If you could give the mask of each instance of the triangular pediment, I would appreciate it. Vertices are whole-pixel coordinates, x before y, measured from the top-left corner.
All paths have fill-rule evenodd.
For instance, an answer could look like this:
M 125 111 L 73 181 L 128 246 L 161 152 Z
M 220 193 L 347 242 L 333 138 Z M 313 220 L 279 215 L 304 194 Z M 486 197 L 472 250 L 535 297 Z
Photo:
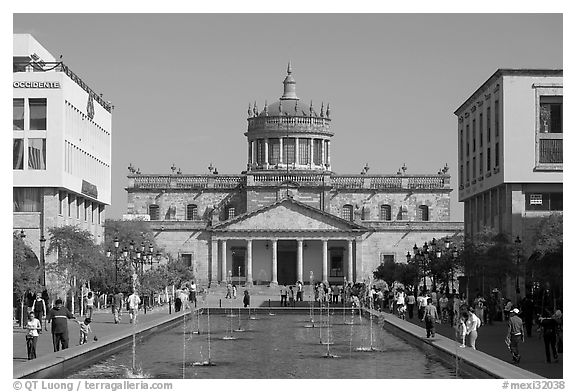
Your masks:
M 213 229 L 217 231 L 245 231 L 256 230 L 281 231 L 366 231 L 367 229 L 357 224 L 350 222 L 328 213 L 288 198 L 286 198 L 269 206 L 241 215 L 229 221 L 218 224 Z

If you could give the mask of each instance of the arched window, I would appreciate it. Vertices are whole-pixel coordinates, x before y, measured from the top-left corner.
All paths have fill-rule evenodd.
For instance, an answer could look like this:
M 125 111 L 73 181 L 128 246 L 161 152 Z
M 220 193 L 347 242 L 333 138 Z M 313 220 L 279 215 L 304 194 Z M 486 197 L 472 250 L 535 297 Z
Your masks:
M 341 214 L 342 219 L 349 221 L 352 221 L 353 219 L 353 206 L 348 204 L 346 205 L 344 205 L 342 209 L 342 216 Z
M 235 216 L 235 207 L 231 206 L 230 205 L 227 209 L 227 219 L 233 219 Z
M 386 221 L 390 221 L 391 219 L 391 206 L 387 204 L 383 204 L 385 205 L 381 205 L 380 210 L 380 220 Z
M 160 217 L 159 206 L 155 204 L 151 204 L 150 206 L 149 204 L 149 210 L 150 220 L 159 220 Z
M 418 214 L 418 220 L 423 221 L 428 221 L 429 219 L 429 207 L 425 205 L 420 205 L 417 212 Z
M 186 220 L 197 220 L 199 219 L 198 214 L 198 209 L 197 205 L 193 204 L 188 204 L 186 208 Z

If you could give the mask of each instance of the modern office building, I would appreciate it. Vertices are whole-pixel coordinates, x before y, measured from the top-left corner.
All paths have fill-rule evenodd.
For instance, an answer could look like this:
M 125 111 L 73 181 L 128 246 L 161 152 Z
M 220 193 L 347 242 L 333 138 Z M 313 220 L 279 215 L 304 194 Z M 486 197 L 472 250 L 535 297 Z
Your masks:
M 209 174 L 181 174 L 174 166 L 171 174 L 141 174 L 132 168 L 128 178 L 128 209 L 125 219 L 143 218 L 150 221 L 158 245 L 193 268 L 199 280 L 205 282 L 223 282 L 229 277 L 243 283 L 293 283 L 298 280 L 308 282 L 312 273 L 314 281 L 344 282 L 366 280 L 380 263 L 389 260 L 405 262 L 407 253 L 416 243 L 420 246 L 434 237 L 452 236 L 462 231 L 462 222 L 450 222 L 450 177 L 447 166 L 433 174 L 408 174 L 405 166 L 395 174 L 369 174 L 366 166 L 361 174 L 339 175 L 333 171 L 332 138 L 332 111 L 329 104 L 314 107 L 312 103 L 297 96 L 295 80 L 290 65 L 284 81 L 283 94 L 275 103 L 264 104 L 260 110 L 257 104 L 249 105 L 247 123 L 247 169 L 239 174 L 218 174 L 214 167 L 209 167 Z
M 512 240 L 520 239 L 525 258 L 530 255 L 536 234 L 535 228 L 542 218 L 554 213 L 563 213 L 563 71 L 543 69 L 499 69 L 468 98 L 454 113 L 458 118 L 458 149 L 459 165 L 458 188 L 459 201 L 464 202 L 465 210 L 465 235 L 472 236 L 484 227 L 489 227 L 507 235 Z
M 13 39 L 13 230 L 25 234 L 25 241 L 35 253 L 39 263 L 42 263 L 41 237 L 46 239 L 45 245 L 49 245 L 48 229 L 55 226 L 74 225 L 91 232 L 98 243 L 104 240 L 103 227 L 106 205 L 110 205 L 111 191 L 111 104 L 94 91 L 76 74 L 51 54 L 29 34 L 14 34 Z

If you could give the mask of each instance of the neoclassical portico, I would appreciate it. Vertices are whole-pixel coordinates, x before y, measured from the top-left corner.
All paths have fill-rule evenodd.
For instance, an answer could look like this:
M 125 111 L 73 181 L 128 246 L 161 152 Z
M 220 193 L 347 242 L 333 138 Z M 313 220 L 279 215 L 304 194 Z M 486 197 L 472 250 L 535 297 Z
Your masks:
M 313 281 L 333 282 L 345 280 L 351 282 L 356 281 L 358 268 L 356 264 L 361 262 L 361 250 L 362 236 L 367 230 L 360 226 L 296 201 L 288 197 L 267 207 L 239 216 L 234 219 L 214 227 L 211 232 L 211 264 L 210 273 L 211 281 L 226 281 L 230 276 L 235 277 L 249 285 L 254 283 L 293 284 L 297 281 L 309 282 L 311 272 Z

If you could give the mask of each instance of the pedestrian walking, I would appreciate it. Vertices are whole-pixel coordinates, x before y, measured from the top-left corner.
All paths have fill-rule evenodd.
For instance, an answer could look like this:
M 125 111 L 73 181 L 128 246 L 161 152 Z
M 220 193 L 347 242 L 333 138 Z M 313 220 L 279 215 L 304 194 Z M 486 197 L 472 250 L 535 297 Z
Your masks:
M 288 296 L 290 307 L 294 307 L 294 293 L 293 286 L 289 286 Z
M 554 362 L 558 362 L 557 341 L 557 334 L 558 324 L 555 319 L 552 318 L 549 311 L 545 309 L 542 315 L 539 316 L 537 320 L 538 325 L 541 330 L 545 348 L 546 362 L 551 364 L 551 357 L 550 352 L 551 350 Z
M 130 319 L 130 323 L 136 323 L 137 313 L 138 315 L 138 308 L 141 302 L 139 295 L 138 296 L 137 292 L 134 288 L 132 293 L 128 298 L 128 308 Z
M 521 304 L 521 309 L 520 307 L 522 317 L 526 331 L 526 334 L 529 339 L 532 335 L 532 329 L 533 321 L 534 307 L 535 309 L 534 303 L 529 293 L 523 300 Z
M 458 338 L 461 343 L 460 348 L 465 348 L 466 346 L 465 342 L 466 340 L 467 331 L 466 324 L 468 319 L 468 315 L 469 314 L 465 313 L 458 318 L 456 329 L 457 327 L 457 334 Z
M 232 297 L 232 287 L 231 283 L 227 283 L 226 290 L 227 288 L 225 299 L 231 299 Z
M 438 321 L 438 313 L 436 307 L 433 305 L 431 297 L 427 299 L 427 304 L 424 309 L 422 321 L 425 322 L 426 331 L 427 335 L 427 338 L 433 337 L 434 339 L 435 333 L 434 323 Z
M 39 335 L 39 331 L 41 332 L 42 327 L 38 318 L 36 318 L 34 312 L 30 312 L 28 315 L 28 319 L 25 327 L 27 330 L 26 336 L 27 356 L 28 360 L 31 360 L 37 357 L 36 353 L 36 349 L 37 341 Z
M 296 284 L 296 301 L 303 301 L 303 285 L 301 281 L 298 281 Z
M 112 305 L 112 311 L 114 318 L 114 323 L 117 324 L 121 321 L 122 310 L 122 306 L 124 301 L 124 294 L 121 292 L 117 291 L 114 295 Z
M 83 322 L 78 321 L 79 327 L 80 325 L 79 340 L 79 345 L 82 345 L 88 342 L 88 336 L 92 331 L 90 325 L 91 321 L 91 317 L 86 317 Z
M 243 303 L 245 308 L 250 306 L 250 295 L 248 291 L 249 290 L 244 290 L 244 292 Z
M 282 306 L 286 307 L 287 305 L 287 292 L 288 290 L 285 284 L 280 289 L 280 294 L 281 298 L 280 302 L 280 306 Z
M 517 308 L 513 308 L 510 312 L 510 316 L 508 322 L 508 326 L 507 341 L 509 341 L 509 349 L 512 354 L 512 358 L 513 362 L 517 364 L 520 362 L 519 343 L 520 341 L 524 342 L 524 328 L 522 319 L 519 316 L 519 311 Z
M 47 311 L 45 302 L 42 298 L 40 292 L 38 292 L 32 306 L 33 311 L 35 318 L 39 321 L 41 328 L 42 326 L 42 319 L 45 319 Z M 38 333 L 42 333 L 42 328 L 38 331 Z
M 413 319 L 414 308 L 416 301 L 416 299 L 413 291 L 410 291 L 407 296 L 406 299 L 408 315 L 409 319 Z
M 68 319 L 75 319 L 74 315 L 65 307 L 63 307 L 63 302 L 61 298 L 56 299 L 54 307 L 49 312 L 47 318 L 47 322 L 52 324 L 51 326 L 51 330 L 53 341 L 54 353 L 68 348 L 69 341 L 68 334 Z
M 194 302 L 194 307 L 197 307 L 197 287 L 194 281 L 192 281 L 190 287 L 190 298 L 189 296 L 190 303 Z
M 474 350 L 476 350 L 476 341 L 478 337 L 478 329 L 481 325 L 481 320 L 471 309 L 466 312 L 468 317 L 466 323 L 466 333 L 468 337 L 470 347 Z
M 92 319 L 93 315 L 94 301 L 94 296 L 92 291 L 89 291 L 86 298 L 86 316 L 91 319 Z
M 233 284 L 232 287 L 232 295 L 233 299 L 236 299 L 237 293 L 237 288 L 235 284 Z

